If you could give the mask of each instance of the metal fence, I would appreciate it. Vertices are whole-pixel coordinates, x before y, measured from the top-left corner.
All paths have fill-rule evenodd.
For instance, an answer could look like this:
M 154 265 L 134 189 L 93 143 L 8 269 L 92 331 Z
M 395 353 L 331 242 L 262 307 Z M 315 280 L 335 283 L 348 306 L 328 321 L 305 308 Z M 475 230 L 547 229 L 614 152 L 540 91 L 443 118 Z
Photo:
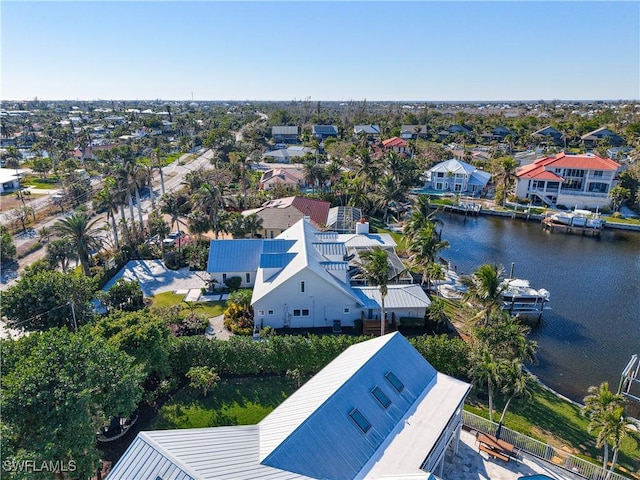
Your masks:
M 541 459 L 581 477 L 591 480 L 628 480 L 628 478 L 614 472 L 610 472 L 597 465 L 527 436 L 509 429 L 503 426 L 500 431 L 500 438 L 514 445 L 523 452 Z M 498 424 L 469 412 L 463 410 L 463 424 L 467 430 L 473 430 L 492 435 L 496 434 Z

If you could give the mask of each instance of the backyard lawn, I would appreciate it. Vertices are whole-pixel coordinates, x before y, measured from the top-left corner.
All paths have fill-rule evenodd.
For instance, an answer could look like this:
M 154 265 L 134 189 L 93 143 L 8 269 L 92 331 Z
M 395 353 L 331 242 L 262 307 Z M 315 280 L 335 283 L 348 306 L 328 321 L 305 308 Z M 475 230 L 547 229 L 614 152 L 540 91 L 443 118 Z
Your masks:
M 272 377 L 250 377 L 223 379 L 219 382 L 218 386 L 209 393 L 207 397 L 203 397 L 202 392 L 186 386 L 179 390 L 160 409 L 150 428 L 154 430 L 163 429 L 188 428 L 240 425 L 253 425 L 258 423 L 277 406 L 297 389 L 294 381 L 285 377 L 274 376 Z
M 151 309 L 153 309 L 178 305 L 182 306 L 181 316 L 185 316 L 189 312 L 189 308 L 183 301 L 185 295 L 181 294 L 176 294 L 172 292 L 164 292 L 151 297 L 152 302 Z M 222 314 L 226 307 L 226 302 L 222 301 L 223 302 L 194 302 L 197 306 L 194 311 L 207 316 L 208 317 L 214 317 Z
M 595 436 L 587 432 L 588 420 L 580 414 L 580 408 L 576 405 L 562 399 L 543 386 L 535 385 L 531 398 L 526 401 L 512 402 L 505 419 L 504 425 L 509 428 L 584 458 L 585 454 L 592 458 L 602 457 L 603 449 L 595 447 Z M 636 432 L 630 432 L 629 436 L 623 441 L 617 464 L 633 472 L 640 471 L 640 435 Z M 488 411 L 485 398 L 477 398 L 477 390 L 473 389 L 466 402 L 465 410 L 488 419 Z M 504 402 L 499 399 L 495 403 L 494 421 L 498 422 Z

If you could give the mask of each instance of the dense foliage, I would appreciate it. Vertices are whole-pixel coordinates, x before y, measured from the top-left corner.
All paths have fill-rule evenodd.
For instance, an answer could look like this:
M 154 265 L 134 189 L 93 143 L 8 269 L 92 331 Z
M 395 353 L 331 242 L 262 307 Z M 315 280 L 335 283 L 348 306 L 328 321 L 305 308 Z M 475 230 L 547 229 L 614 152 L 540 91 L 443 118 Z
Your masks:
M 134 366 L 132 358 L 95 336 L 86 327 L 76 334 L 64 329 L 52 329 L 43 333 L 35 333 L 16 341 L 0 340 L 2 375 L 1 379 L 2 393 L 1 401 L 3 427 L 2 444 L 3 460 L 34 460 L 37 464 L 54 459 L 68 465 L 74 464 L 73 478 L 86 478 L 93 475 L 99 463 L 99 453 L 96 448 L 95 435 L 99 428 L 107 423 L 111 416 L 129 416 L 136 407 L 142 395 L 141 383 L 143 375 L 139 367 Z M 50 472 L 43 472 L 43 478 L 50 478 Z M 37 478 L 30 474 L 29 478 Z
M 13 242 L 13 239 L 6 226 L 0 224 L 0 264 L 13 260 L 16 254 L 16 248 Z
M 2 309 L 10 324 L 28 330 L 43 330 L 48 328 L 65 326 L 74 328 L 88 322 L 94 316 L 90 301 L 95 291 L 95 283 L 92 279 L 82 275 L 42 269 L 36 269 L 25 273 L 14 286 L 10 287 L 2 296 Z
M 312 374 L 317 372 L 350 346 L 371 338 L 363 336 L 319 336 L 311 335 L 307 337 L 301 336 L 273 336 L 263 341 L 255 341 L 247 337 L 232 337 L 229 341 L 209 340 L 202 337 L 183 337 L 173 340 L 170 349 L 170 362 L 176 376 L 183 376 L 193 366 L 207 366 L 224 375 L 286 374 L 288 370 L 298 369 L 301 374 Z M 463 376 L 468 367 L 468 352 L 466 343 L 458 339 L 450 339 L 445 336 L 435 337 L 426 337 L 411 339 L 411 343 L 441 372 L 456 376 Z

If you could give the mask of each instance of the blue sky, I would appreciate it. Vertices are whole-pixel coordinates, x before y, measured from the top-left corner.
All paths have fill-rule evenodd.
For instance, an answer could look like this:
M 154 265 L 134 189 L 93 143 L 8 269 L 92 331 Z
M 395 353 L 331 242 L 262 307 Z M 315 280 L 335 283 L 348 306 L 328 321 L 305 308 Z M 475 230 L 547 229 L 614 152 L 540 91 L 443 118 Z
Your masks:
M 15 2 L 1 1 L 1 99 L 143 99 L 196 100 L 428 100 L 640 99 L 640 2 L 491 2 L 487 1 L 337 2 L 216 2 L 212 1 Z

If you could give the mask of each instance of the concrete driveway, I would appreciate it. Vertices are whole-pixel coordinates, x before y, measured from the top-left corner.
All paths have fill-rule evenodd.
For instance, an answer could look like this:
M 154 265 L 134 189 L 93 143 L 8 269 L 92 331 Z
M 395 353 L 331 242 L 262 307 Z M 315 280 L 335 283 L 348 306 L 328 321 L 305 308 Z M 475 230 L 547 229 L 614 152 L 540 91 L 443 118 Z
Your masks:
M 178 270 L 171 270 L 167 269 L 161 260 L 134 260 L 127 263 L 102 289 L 107 291 L 120 277 L 138 283 L 144 295 L 148 297 L 161 293 L 169 291 L 199 289 L 205 286 L 208 275 L 205 271 L 189 271 L 188 267 Z

